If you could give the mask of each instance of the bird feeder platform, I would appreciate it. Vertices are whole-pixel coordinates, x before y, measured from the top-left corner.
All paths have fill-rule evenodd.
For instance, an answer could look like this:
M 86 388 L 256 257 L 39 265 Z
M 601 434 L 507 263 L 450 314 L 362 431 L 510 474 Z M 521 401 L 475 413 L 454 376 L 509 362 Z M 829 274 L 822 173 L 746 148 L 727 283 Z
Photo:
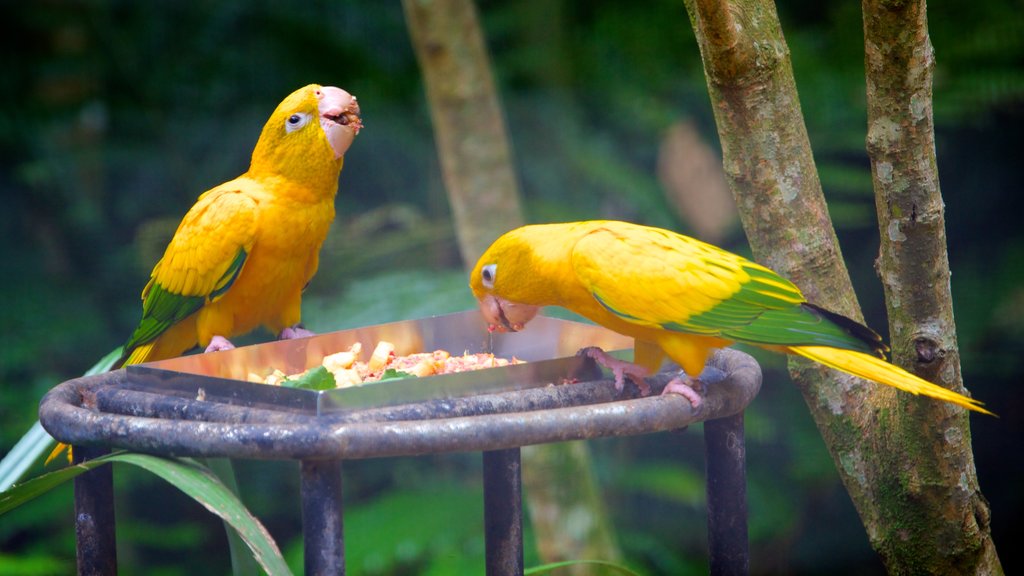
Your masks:
M 55 439 L 75 446 L 75 459 L 91 459 L 117 448 L 167 456 L 299 460 L 306 575 L 345 573 L 340 469 L 344 460 L 460 452 L 482 452 L 486 567 L 488 575 L 523 574 L 522 510 L 519 448 L 526 445 L 666 432 L 704 421 L 710 566 L 712 574 L 745 574 L 748 570 L 747 521 L 743 411 L 760 389 L 761 371 L 753 357 L 732 349 L 717 351 L 708 364 L 725 377 L 707 388 L 697 409 L 680 395 L 657 395 L 674 374 L 666 371 L 649 379 L 653 392 L 649 397 L 631 397 L 632 384 L 621 394 L 592 361 L 574 352 L 592 344 L 611 350 L 632 346 L 632 341 L 597 326 L 541 316 L 519 334 L 490 334 L 477 311 L 392 323 L 145 364 L 63 382 L 41 400 L 39 421 Z M 370 345 L 381 339 L 393 342 L 399 354 L 445 349 L 451 352 L 491 352 L 500 357 L 516 356 L 527 363 L 458 374 L 386 381 L 347 389 L 314 391 L 243 382 L 253 367 L 278 367 L 288 373 L 316 366 L 324 355 L 343 350 L 357 341 Z M 116 574 L 112 473 L 108 466 L 79 475 L 74 482 L 79 574 Z

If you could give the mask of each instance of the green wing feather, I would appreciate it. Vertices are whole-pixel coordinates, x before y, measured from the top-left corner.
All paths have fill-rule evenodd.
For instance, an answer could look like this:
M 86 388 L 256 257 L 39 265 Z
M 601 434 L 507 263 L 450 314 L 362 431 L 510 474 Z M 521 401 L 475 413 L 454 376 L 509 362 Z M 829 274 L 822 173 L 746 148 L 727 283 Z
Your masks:
M 796 286 L 771 270 L 739 256 L 690 238 L 659 229 L 631 226 L 620 228 L 611 224 L 591 233 L 577 244 L 573 257 L 577 275 L 602 307 L 626 321 L 690 334 L 718 337 L 738 342 L 770 346 L 820 345 L 855 350 L 880 355 L 887 349 L 878 334 L 851 320 L 808 303 Z
M 154 268 L 151 279 L 143 293 L 143 312 L 141 321 L 124 347 L 124 358 L 128 357 L 135 348 L 154 340 L 174 325 L 225 294 L 235 281 L 243 268 L 255 241 L 256 219 L 256 203 L 251 197 L 228 183 L 205 193 L 185 216 L 161 260 Z
M 241 270 L 248 255 L 246 251 L 240 249 L 227 271 L 218 280 L 215 288 L 209 296 L 189 296 L 171 293 L 155 281 L 150 285 L 143 302 L 143 318 L 125 346 L 125 358 L 136 347 L 151 341 L 175 324 L 197 311 L 207 302 L 215 300 L 225 293 L 234 282 Z

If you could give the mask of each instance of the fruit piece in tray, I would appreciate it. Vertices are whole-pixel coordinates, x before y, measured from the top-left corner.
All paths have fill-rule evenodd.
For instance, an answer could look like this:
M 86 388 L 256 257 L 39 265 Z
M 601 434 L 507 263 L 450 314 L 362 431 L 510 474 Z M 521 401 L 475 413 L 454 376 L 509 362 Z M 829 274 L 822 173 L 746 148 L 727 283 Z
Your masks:
M 321 365 L 299 374 L 287 375 L 276 369 L 266 377 L 250 374 L 249 381 L 265 384 L 317 389 L 343 388 L 381 380 L 410 377 L 421 377 L 462 372 L 518 364 L 524 362 L 515 358 L 509 359 L 497 357 L 489 353 L 464 353 L 460 356 L 452 356 L 449 352 L 442 350 L 398 356 L 392 343 L 385 341 L 379 341 L 368 361 L 362 363 L 359 359 L 363 344 L 356 342 L 348 349 L 324 357 Z M 333 377 L 333 386 L 327 377 L 328 374 Z

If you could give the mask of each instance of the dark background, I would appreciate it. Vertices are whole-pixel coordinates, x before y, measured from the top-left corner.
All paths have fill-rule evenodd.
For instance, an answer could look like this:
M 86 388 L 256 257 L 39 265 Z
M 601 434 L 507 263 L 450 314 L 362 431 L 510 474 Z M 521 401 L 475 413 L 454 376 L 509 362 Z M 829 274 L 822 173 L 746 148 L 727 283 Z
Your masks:
M 347 155 L 337 205 L 339 214 L 305 305 L 305 323 L 318 332 L 472 307 L 461 271 L 420 78 L 399 2 L 329 2 L 0 2 L 4 69 L 0 82 L 0 454 L 8 450 L 34 421 L 37 401 L 48 388 L 80 373 L 125 339 L 139 318 L 139 294 L 177 221 L 201 192 L 244 171 L 263 122 L 284 95 L 310 82 L 341 86 L 359 97 L 366 128 Z M 478 3 L 512 140 L 525 209 L 531 222 L 614 216 L 695 234 L 690 216 L 675 211 L 658 178 L 657 157 L 670 127 L 689 125 L 716 151 L 717 139 L 696 44 L 682 2 L 660 0 L 638 5 L 611 1 L 529 0 Z M 991 503 L 994 540 L 1008 574 L 1024 563 L 1009 534 L 1022 506 L 1020 358 L 1024 350 L 1024 235 L 1015 223 L 1022 206 L 1017 167 L 1024 116 L 1024 16 L 1016 6 L 988 0 L 942 0 L 929 3 L 930 32 L 937 59 L 934 100 L 938 162 L 944 198 L 958 333 L 966 385 L 1001 418 L 971 417 L 980 486 Z M 760 355 L 767 382 L 747 418 L 753 574 L 875 574 L 883 572 L 806 409 L 778 357 Z M 812 146 L 846 259 L 870 325 L 884 333 L 886 324 L 881 290 L 873 269 L 878 246 L 865 134 L 863 43 L 859 4 L 803 0 L 778 4 Z M 345 466 L 347 557 L 354 574 L 479 574 L 483 562 L 477 455 L 356 461 Z M 592 442 L 597 470 L 629 566 L 648 574 L 706 572 L 700 429 L 681 434 Z M 224 574 L 230 571 L 222 526 L 194 502 L 150 475 L 117 468 L 119 556 L 125 574 Z M 69 490 L 60 490 L 4 517 L 0 525 L 0 574 L 67 574 L 75 561 Z M 244 462 L 243 496 L 294 562 L 301 565 L 296 465 Z M 741 229 L 731 223 L 714 240 L 730 250 L 749 254 Z

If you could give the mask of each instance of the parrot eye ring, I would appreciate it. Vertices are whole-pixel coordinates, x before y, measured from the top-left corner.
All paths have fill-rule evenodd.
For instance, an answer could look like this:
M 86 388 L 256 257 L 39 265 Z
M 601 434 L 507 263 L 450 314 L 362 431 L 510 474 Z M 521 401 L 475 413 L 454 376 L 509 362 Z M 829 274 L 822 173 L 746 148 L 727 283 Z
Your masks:
M 301 113 L 295 113 L 287 118 L 285 125 L 286 132 L 290 133 L 302 128 L 308 123 L 311 117 L 309 114 Z
M 490 264 L 483 267 L 481 271 L 481 279 L 484 286 L 488 288 L 493 288 L 496 275 L 497 264 Z

